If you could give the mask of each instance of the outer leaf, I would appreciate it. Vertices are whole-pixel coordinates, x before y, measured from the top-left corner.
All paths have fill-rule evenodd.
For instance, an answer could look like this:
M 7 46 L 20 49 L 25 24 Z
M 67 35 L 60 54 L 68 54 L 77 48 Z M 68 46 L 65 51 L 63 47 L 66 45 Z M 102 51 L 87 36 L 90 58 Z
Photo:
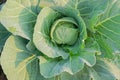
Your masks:
M 86 42 L 85 45 L 86 45 L 85 48 L 90 50 L 91 51 L 93 51 L 99 55 L 101 54 L 100 50 L 100 46 L 99 45 L 95 39 L 91 37 L 88 37 L 85 42 Z M 88 51 L 88 52 L 89 52 L 90 51 Z
M 47 7 L 55 5 L 54 4 L 54 0 L 40 0 L 40 5 L 39 6 L 43 7 Z
M 77 73 L 73 75 L 69 74 L 65 72 L 60 75 L 60 79 L 63 80 L 91 80 L 91 78 L 87 69 L 85 67 L 84 69 Z
M 95 54 L 94 54 L 95 52 L 88 50 L 90 51 L 82 51 L 80 54 L 80 55 L 73 56 L 68 58 L 68 59 L 63 60 L 58 58 L 54 59 L 44 58 L 45 57 L 40 57 L 40 71 L 43 76 L 47 78 L 55 76 L 61 74 L 61 73 L 66 71 L 67 72 L 71 74 L 74 74 L 78 72 L 83 69 L 84 65 L 84 63 L 85 63 L 90 66 L 93 66 L 94 65 L 96 61 Z
M 119 74 L 120 76 L 120 70 L 112 63 L 105 60 L 104 61 L 102 60 L 97 60 L 97 61 L 96 65 L 91 68 L 92 67 L 87 67 L 87 66 L 82 70 L 79 72 L 73 75 L 71 75 L 67 73 L 65 73 L 61 74 L 59 78 L 62 80 L 119 80 L 120 79 Z
M 51 26 L 56 19 L 60 17 L 60 14 L 57 12 L 56 12 L 50 8 L 46 7 L 44 8 L 43 8 L 38 16 L 37 22 L 35 26 L 33 38 L 34 43 L 38 50 L 42 52 L 44 54 L 48 56 L 53 58 L 61 56 L 64 58 L 68 57 L 68 53 L 62 50 L 61 48 L 57 47 L 57 45 L 52 43 L 50 40 L 50 30 Z
M 3 26 L 0 22 L 0 54 L 1 52 L 6 40 L 10 34 Z
M 95 80 L 99 80 L 97 79 L 104 80 L 114 80 L 118 79 L 119 80 L 120 78 L 119 74 L 120 76 L 120 71 L 116 66 L 116 65 L 111 62 L 104 59 L 104 61 L 102 60 L 97 62 L 97 63 L 93 68 L 97 73 L 98 74 L 95 73 L 97 75 L 100 77 L 93 76 L 93 80 L 95 77 Z M 93 70 L 91 74 L 91 72 L 90 70 L 91 75 L 92 73 L 93 75 L 94 73 L 94 72 Z
M 63 60 L 54 59 L 50 60 L 46 60 L 46 59 L 41 57 L 40 60 L 40 69 L 41 73 L 44 77 L 48 78 L 58 75 L 63 72 L 65 71 L 70 73 L 73 74 L 77 72 L 83 68 L 84 67 L 84 63 L 83 63 L 81 58 L 76 56 L 70 58 L 69 59 Z M 78 64 L 79 63 L 81 64 Z
M 95 29 L 94 28 L 97 23 L 99 19 L 99 15 L 100 17 L 105 11 L 108 5 L 109 0 L 77 0 L 80 1 L 77 7 L 77 8 L 80 12 L 80 14 L 85 21 L 87 27 L 90 31 L 95 32 Z
M 102 53 L 101 56 L 104 57 L 110 58 L 114 58 L 114 55 L 120 51 L 120 50 L 119 46 L 115 45 L 115 43 L 111 40 L 103 36 L 98 35 L 100 36 L 96 35 L 96 38 L 95 36 L 97 43 L 98 41 L 99 47 L 100 45 L 101 53 Z
M 3 51 L 1 57 L 1 64 L 4 71 L 8 79 L 9 80 L 44 80 L 44 78 L 40 75 L 39 71 L 39 67 L 38 62 L 39 62 L 34 53 L 31 53 L 28 51 L 27 50 L 25 46 L 26 46 L 27 42 L 26 40 L 16 36 L 14 37 L 15 36 L 10 36 L 6 43 Z
M 119 33 L 120 34 L 119 32 L 120 28 L 120 22 L 114 21 L 115 19 L 119 21 L 120 17 L 120 15 L 119 15 L 115 17 L 114 17 L 109 20 L 106 21 L 102 23 L 97 26 L 97 32 L 98 32 L 102 35 L 110 39 L 114 42 L 120 46 L 119 43 L 120 43 L 119 39 L 120 37 Z M 112 22 L 112 20 L 113 20 L 113 21 Z
M 120 67 L 120 53 L 118 52 L 117 51 L 114 57 L 112 62 L 118 66 L 119 69 Z
M 2 9 L 0 13 L 0 18 L 1 22 L 7 29 L 9 31 L 15 35 L 18 35 L 23 37 L 27 39 L 31 39 L 32 37 L 34 25 L 36 21 L 37 16 L 37 12 L 39 11 L 37 8 L 38 3 L 39 5 L 39 0 L 23 0 L 25 1 L 21 0 L 7 0 L 6 4 L 5 5 Z
M 87 64 L 87 65 L 93 67 L 91 66 L 95 65 L 96 61 L 96 59 L 95 55 L 96 51 L 90 49 L 86 49 L 82 51 L 81 51 L 79 56 L 82 58 L 83 62 Z
M 101 35 L 105 37 L 103 40 L 105 40 L 101 43 L 101 41 L 97 42 L 101 44 L 100 45 L 107 45 L 112 44 L 110 42 L 114 43 L 111 45 L 114 46 L 120 47 L 120 5 L 119 7 L 120 1 L 118 0 L 110 0 L 110 1 L 107 11 L 103 14 L 105 15 L 101 16 L 101 18 L 99 22 L 96 26 L 96 31 Z M 108 55 L 110 52 L 110 54 L 114 52 L 110 49 L 110 46 L 108 46 L 107 50 L 105 46 L 104 50 L 105 48 L 107 52 L 108 51 L 109 51 Z M 103 42 L 105 41 L 108 43 Z M 112 49 L 114 49 L 113 46 Z M 119 50 L 119 49 L 120 48 L 116 49 Z M 108 39 L 105 39 L 106 38 Z M 108 56 L 109 58 L 109 55 Z
M 79 80 L 81 79 L 78 79 L 76 75 L 74 75 L 74 76 L 69 74 L 65 72 L 61 74 L 60 77 L 61 80 Z

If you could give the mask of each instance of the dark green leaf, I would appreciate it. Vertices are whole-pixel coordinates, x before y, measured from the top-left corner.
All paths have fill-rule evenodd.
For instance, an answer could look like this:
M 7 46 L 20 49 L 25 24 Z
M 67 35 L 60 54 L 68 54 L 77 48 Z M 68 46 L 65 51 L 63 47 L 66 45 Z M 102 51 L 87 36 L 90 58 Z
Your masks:
M 0 54 L 1 52 L 3 47 L 7 38 L 8 38 L 10 34 L 4 27 L 0 22 Z

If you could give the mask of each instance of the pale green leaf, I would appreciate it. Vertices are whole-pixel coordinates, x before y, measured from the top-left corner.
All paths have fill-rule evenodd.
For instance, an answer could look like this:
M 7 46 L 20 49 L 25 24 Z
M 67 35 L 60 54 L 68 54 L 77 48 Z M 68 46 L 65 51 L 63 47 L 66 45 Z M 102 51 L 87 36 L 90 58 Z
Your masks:
M 25 40 L 25 39 L 15 36 L 10 36 L 7 41 L 4 47 L 4 49 L 1 56 L 1 63 L 3 70 L 5 73 L 8 79 L 9 80 L 44 80 L 44 78 L 40 75 L 39 68 L 39 62 L 37 58 L 36 57 L 35 53 L 32 53 L 28 51 L 27 52 L 26 45 L 28 41 Z
M 39 6 L 42 7 L 49 7 L 54 5 L 54 0 L 40 0 L 40 2 Z
M 39 0 L 8 0 L 4 6 L 3 7 L 0 13 L 0 20 L 1 22 L 7 29 L 9 31 L 15 35 L 18 35 L 23 37 L 27 39 L 31 39 L 32 37 L 34 27 L 35 21 L 36 23 L 37 13 L 41 10 L 37 9 L 40 7 L 38 7 L 39 3 Z

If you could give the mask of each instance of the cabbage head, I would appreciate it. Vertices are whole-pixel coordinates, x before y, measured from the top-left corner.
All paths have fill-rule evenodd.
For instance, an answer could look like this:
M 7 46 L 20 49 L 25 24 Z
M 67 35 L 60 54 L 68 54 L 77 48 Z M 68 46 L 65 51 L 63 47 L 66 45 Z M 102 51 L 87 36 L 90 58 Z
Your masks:
M 0 13 L 0 21 L 3 26 L 12 34 L 7 40 L 4 46 L 1 56 L 1 64 L 4 71 L 8 79 L 9 80 L 113 80 L 120 79 L 120 67 L 119 63 L 120 59 L 120 29 L 120 0 L 8 0 L 2 7 Z

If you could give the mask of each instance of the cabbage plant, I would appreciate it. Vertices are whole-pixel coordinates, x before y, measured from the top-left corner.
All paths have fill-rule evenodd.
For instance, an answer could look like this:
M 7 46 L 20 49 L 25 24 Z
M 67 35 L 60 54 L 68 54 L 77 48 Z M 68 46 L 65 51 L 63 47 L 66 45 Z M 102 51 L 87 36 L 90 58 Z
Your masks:
M 4 46 L 1 57 L 1 64 L 4 71 L 8 79 L 9 80 L 119 80 L 120 78 L 120 39 L 120 8 L 119 3 L 120 5 L 120 0 L 7 0 L 7 1 L 2 8 L 0 12 L 0 21 L 3 26 L 12 34 L 7 40 Z

